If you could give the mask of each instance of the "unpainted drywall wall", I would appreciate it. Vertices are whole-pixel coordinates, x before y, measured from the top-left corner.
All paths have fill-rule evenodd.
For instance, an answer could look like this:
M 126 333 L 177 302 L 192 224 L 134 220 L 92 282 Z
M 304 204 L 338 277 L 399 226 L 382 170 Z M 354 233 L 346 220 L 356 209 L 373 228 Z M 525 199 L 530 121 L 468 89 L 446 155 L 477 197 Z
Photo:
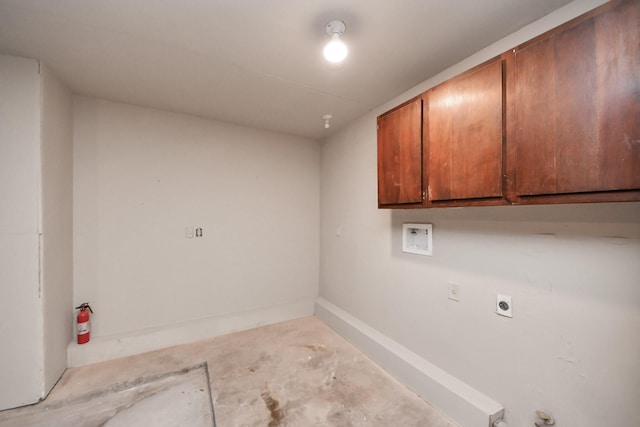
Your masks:
M 321 229 L 320 296 L 505 406 L 508 426 L 532 426 L 536 408 L 546 408 L 556 416 L 558 426 L 632 425 L 640 416 L 640 334 L 640 203 L 545 206 L 495 207 L 394 211 L 377 209 L 376 116 L 432 86 L 588 10 L 601 2 L 575 2 L 510 36 L 414 88 L 356 122 L 323 144 L 321 167 Z M 433 223 L 433 257 L 401 253 L 401 231 L 403 222 Z M 511 320 L 494 314 L 496 293 L 512 295 L 514 316 Z M 446 298 L 449 282 L 459 284 L 460 303 Z
M 41 125 L 42 227 L 42 268 L 41 272 L 42 282 L 44 347 L 45 389 L 50 391 L 67 367 L 67 347 L 72 339 L 73 308 L 72 259 L 72 172 L 72 96 L 70 90 L 44 65 L 41 69 L 42 86 L 41 101 L 42 121 Z
M 319 146 L 317 142 L 183 115 L 82 97 L 74 97 L 74 303 L 90 301 L 95 313 L 92 319 L 92 337 L 116 337 L 195 320 L 244 312 L 299 301 L 309 302 L 309 312 L 318 293 L 319 225 Z M 203 237 L 185 238 L 185 227 L 201 227 Z
M 44 396 L 42 309 L 39 274 L 40 152 L 40 78 L 38 61 L 0 55 L 0 143 L 0 258 L 0 344 L 0 410 L 32 403 Z

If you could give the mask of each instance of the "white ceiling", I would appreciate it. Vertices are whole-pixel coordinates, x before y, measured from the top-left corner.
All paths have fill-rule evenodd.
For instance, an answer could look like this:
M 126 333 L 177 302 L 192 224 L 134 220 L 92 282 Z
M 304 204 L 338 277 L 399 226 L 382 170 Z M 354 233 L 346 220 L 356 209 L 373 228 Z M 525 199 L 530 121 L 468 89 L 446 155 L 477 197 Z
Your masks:
M 321 139 L 358 117 L 506 35 L 566 4 L 568 0 L 55 0 L 0 0 L 0 53 L 39 58 L 72 88 L 74 93 L 185 113 L 312 138 Z M 343 38 L 351 50 L 348 58 L 339 66 L 331 65 L 322 58 L 322 48 L 329 38 L 324 31 L 325 24 L 334 18 L 345 21 L 347 28 Z M 328 112 L 335 117 L 329 130 L 324 130 L 321 116 Z

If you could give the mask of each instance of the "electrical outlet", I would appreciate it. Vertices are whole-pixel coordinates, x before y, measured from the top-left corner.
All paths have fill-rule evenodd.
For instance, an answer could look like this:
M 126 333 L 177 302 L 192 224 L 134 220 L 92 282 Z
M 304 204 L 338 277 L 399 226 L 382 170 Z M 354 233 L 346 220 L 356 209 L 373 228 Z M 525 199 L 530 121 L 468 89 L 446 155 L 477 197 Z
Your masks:
M 459 285 L 455 283 L 449 282 L 448 285 L 448 299 L 458 302 L 460 301 L 459 290 Z
M 513 317 L 512 308 L 512 300 L 511 296 L 502 295 L 497 293 L 496 306 L 496 314 L 507 317 L 511 318 Z

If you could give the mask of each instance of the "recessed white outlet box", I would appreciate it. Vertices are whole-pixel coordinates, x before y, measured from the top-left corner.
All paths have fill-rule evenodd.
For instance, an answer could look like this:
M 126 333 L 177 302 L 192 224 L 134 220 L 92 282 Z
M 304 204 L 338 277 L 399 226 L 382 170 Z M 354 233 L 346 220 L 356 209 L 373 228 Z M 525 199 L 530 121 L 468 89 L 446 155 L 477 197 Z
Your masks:
M 338 237 L 342 237 L 343 231 L 343 229 L 341 225 L 339 225 L 336 227 L 335 236 Z
M 459 292 L 459 285 L 455 283 L 449 282 L 448 287 L 448 299 L 458 302 L 460 301 Z
M 407 223 L 403 225 L 403 244 L 402 251 L 404 252 L 422 255 L 432 256 L 432 224 L 423 224 Z
M 188 238 L 193 238 L 194 236 L 194 227 L 192 226 L 187 226 L 185 229 L 185 237 Z
M 497 293 L 496 306 L 496 313 L 499 315 L 511 318 L 513 317 L 512 308 L 512 300 L 511 296 L 502 295 Z

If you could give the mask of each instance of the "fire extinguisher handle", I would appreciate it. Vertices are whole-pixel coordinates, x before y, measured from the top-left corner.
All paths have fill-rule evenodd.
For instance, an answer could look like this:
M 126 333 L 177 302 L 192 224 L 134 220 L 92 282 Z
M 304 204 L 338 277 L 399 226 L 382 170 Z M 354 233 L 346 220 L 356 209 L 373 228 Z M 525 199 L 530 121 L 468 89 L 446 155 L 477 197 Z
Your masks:
M 88 302 L 87 303 L 83 303 L 79 306 L 74 308 L 76 309 L 80 309 L 82 311 L 89 309 L 89 310 L 93 315 L 93 311 L 90 306 Z

